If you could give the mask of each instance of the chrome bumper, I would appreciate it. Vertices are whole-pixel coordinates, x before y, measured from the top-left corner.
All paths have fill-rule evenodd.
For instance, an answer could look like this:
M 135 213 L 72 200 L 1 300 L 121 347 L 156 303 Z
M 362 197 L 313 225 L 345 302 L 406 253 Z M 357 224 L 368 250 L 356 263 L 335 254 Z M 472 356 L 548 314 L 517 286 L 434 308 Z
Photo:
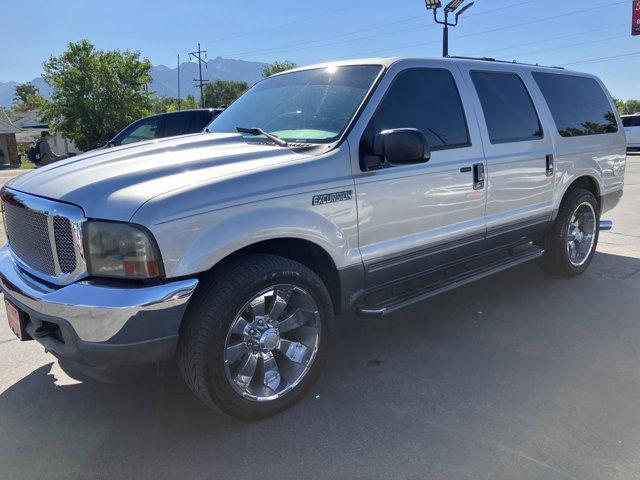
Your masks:
M 0 249 L 0 288 L 6 296 L 29 314 L 54 323 L 63 323 L 71 327 L 79 341 L 112 344 L 132 344 L 169 336 L 177 336 L 180 323 L 188 302 L 198 283 L 197 279 L 179 280 L 162 284 L 146 286 L 121 284 L 117 286 L 89 281 L 82 281 L 61 287 L 52 287 L 23 272 L 15 263 L 7 247 Z

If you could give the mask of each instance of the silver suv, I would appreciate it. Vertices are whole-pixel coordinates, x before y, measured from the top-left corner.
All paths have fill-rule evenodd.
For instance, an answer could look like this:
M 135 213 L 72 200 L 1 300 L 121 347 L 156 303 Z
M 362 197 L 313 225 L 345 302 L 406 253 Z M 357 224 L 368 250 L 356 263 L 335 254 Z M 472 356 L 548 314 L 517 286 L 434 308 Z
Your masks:
M 553 274 L 571 276 L 585 272 L 594 256 L 600 229 L 612 227 L 600 217 L 622 197 L 626 138 L 612 99 L 597 77 L 559 69 L 471 59 L 390 59 L 342 62 L 302 68 L 268 78 L 253 87 L 212 122 L 205 133 L 91 152 L 23 175 L 6 186 L 1 196 L 9 243 L 0 253 L 0 280 L 12 329 L 24 340 L 37 339 L 70 373 L 111 380 L 145 365 L 157 365 L 176 356 L 186 383 L 203 402 L 239 418 L 260 418 L 279 412 L 300 400 L 318 378 L 329 353 L 334 315 L 345 312 L 378 317 L 493 273 L 533 260 Z

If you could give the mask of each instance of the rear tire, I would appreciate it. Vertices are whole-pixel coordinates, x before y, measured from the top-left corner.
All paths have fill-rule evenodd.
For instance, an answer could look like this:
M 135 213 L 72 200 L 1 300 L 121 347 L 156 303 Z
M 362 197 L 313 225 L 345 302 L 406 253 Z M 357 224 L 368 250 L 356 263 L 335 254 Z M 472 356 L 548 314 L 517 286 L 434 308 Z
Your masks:
M 178 363 L 184 380 L 196 396 L 207 405 L 239 419 L 260 419 L 276 414 L 290 407 L 301 399 L 315 383 L 327 359 L 333 319 L 333 306 L 328 291 L 321 280 L 313 271 L 295 261 L 272 255 L 252 255 L 226 266 L 201 282 L 184 319 L 178 350 Z
M 542 245 L 545 249 L 545 254 L 538 262 L 545 272 L 560 276 L 573 276 L 581 274 L 589 267 L 595 253 L 599 236 L 599 205 L 597 199 L 590 191 L 580 188 L 575 188 L 567 192 L 562 202 L 556 219 L 551 229 L 542 240 Z

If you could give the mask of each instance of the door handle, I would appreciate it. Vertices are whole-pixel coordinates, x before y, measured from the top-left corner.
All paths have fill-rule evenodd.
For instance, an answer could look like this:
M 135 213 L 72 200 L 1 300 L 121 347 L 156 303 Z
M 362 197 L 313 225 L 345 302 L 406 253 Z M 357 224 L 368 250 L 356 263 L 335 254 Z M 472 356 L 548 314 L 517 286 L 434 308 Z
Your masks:
M 553 154 L 550 154 L 546 155 L 546 175 L 549 176 L 553 176 L 554 172 L 554 156 Z
M 485 171 L 484 164 L 480 163 L 473 165 L 473 190 L 479 190 L 484 188 L 485 178 Z

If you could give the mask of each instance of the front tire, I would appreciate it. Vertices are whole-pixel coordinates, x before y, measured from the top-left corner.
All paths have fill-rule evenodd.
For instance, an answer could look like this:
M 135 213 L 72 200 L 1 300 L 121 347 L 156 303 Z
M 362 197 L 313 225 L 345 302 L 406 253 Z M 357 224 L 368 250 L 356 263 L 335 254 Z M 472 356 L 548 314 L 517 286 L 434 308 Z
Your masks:
M 545 254 L 540 261 L 541 268 L 549 273 L 561 276 L 573 276 L 581 274 L 589 267 L 595 253 L 599 236 L 599 205 L 595 196 L 588 190 L 577 188 L 567 192 L 562 202 L 556 219 L 551 229 L 544 238 L 542 244 L 545 249 Z
M 242 419 L 256 419 L 268 417 L 288 408 L 300 400 L 313 385 L 319 376 L 327 358 L 333 319 L 333 307 L 328 291 L 321 280 L 313 271 L 295 261 L 272 255 L 251 255 L 223 268 L 201 283 L 184 319 L 178 351 L 178 361 L 183 378 L 192 391 L 208 406 L 218 408 L 228 415 Z

